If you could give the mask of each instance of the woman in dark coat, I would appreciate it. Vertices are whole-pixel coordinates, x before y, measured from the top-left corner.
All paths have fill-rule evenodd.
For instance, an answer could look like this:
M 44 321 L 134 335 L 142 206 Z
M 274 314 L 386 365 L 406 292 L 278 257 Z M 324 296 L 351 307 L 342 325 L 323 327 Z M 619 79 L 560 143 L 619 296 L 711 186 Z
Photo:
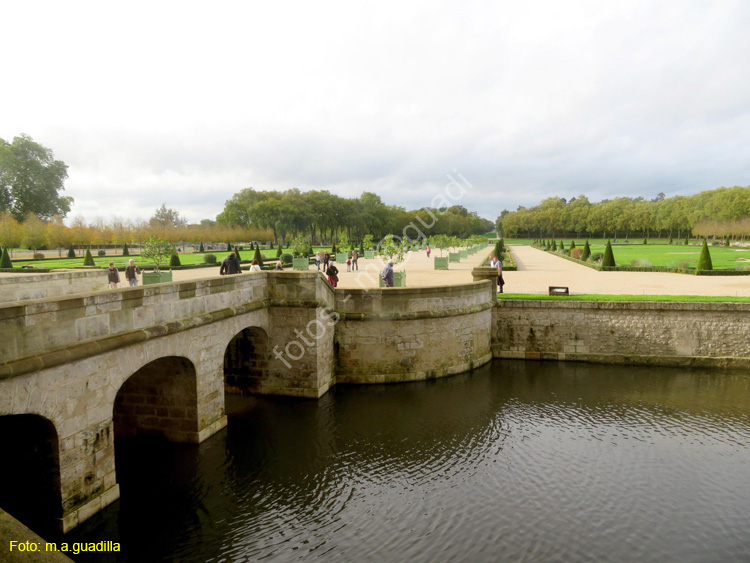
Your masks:
M 328 276 L 329 283 L 335 288 L 337 287 L 338 279 L 338 271 L 335 265 L 332 262 L 328 267 L 326 271 L 326 275 Z

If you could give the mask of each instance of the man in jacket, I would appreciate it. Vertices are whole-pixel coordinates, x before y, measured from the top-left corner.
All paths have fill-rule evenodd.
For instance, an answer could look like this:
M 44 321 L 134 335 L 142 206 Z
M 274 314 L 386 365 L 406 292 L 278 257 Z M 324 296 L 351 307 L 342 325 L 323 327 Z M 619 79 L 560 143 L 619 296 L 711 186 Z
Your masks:
M 392 258 L 386 265 L 383 271 L 382 278 L 386 287 L 394 287 L 394 273 L 393 268 L 394 262 Z
M 223 260 L 220 269 L 220 275 L 230 274 L 239 274 L 241 271 L 240 263 L 233 251 L 228 257 Z

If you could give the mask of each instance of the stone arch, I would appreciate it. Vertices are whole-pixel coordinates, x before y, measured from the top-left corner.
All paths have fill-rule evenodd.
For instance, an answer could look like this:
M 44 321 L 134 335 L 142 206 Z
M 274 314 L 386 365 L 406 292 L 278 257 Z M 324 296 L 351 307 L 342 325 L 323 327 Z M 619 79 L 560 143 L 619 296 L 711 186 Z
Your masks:
M 60 451 L 57 431 L 53 423 L 48 419 L 36 414 L 0 415 L 0 449 L 3 461 L 0 465 L 0 506 L 33 529 L 43 532 L 53 529 L 52 523 L 61 520 L 63 513 L 60 479 Z
M 164 437 L 173 442 L 198 442 L 197 376 L 193 363 L 185 357 L 177 356 L 168 356 L 151 361 L 140 368 L 123 383 L 115 397 L 113 417 L 115 437 L 144 435 Z
M 250 393 L 259 393 L 263 382 L 268 376 L 269 344 L 268 334 L 260 327 L 252 326 L 244 329 L 235 335 L 227 346 L 224 356 L 224 380 L 226 392 L 239 394 Z

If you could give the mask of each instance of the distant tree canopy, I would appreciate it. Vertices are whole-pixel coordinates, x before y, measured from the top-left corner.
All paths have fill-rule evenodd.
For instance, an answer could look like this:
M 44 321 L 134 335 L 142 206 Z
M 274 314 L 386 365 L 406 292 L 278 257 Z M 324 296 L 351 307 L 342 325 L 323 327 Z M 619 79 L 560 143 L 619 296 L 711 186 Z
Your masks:
M 225 205 L 224 211 L 216 217 L 219 224 L 245 227 L 250 226 L 271 229 L 275 240 L 304 235 L 314 242 L 331 241 L 341 235 L 352 241 L 360 241 L 368 233 L 379 239 L 390 233 L 405 233 L 412 238 L 417 238 L 416 233 L 409 232 L 409 225 L 414 224 L 427 235 L 444 234 L 466 238 L 474 234 L 483 234 L 494 230 L 494 224 L 457 205 L 431 212 L 425 208 L 408 212 L 404 207 L 385 204 L 377 194 L 365 191 L 357 198 L 344 198 L 323 190 L 313 190 L 305 192 L 295 189 L 283 191 L 259 191 L 249 188 L 236 193 Z
M 178 210 L 171 209 L 166 207 L 166 203 L 163 203 L 161 207 L 156 210 L 154 215 L 149 220 L 149 225 L 156 227 L 183 227 L 188 224 L 187 220 L 179 214 Z
M 67 178 L 67 164 L 54 158 L 53 152 L 26 135 L 14 137 L 12 144 L 0 138 L 0 213 L 7 211 L 18 221 L 24 221 L 30 213 L 41 219 L 45 220 L 57 215 L 64 217 L 69 211 L 74 198 L 58 194 L 64 190 L 64 182 Z
M 603 238 L 640 235 L 650 237 L 654 234 L 681 237 L 685 234 L 725 237 L 741 237 L 750 236 L 750 187 L 736 187 L 729 188 L 722 187 L 690 196 L 676 196 L 666 199 L 663 193 L 652 199 L 621 197 L 592 204 L 585 195 L 568 200 L 560 197 L 548 197 L 532 208 L 520 207 L 514 212 L 504 212 L 496 221 L 506 237 L 522 235 L 533 238 L 564 236 L 570 234 L 576 237 L 601 235 Z

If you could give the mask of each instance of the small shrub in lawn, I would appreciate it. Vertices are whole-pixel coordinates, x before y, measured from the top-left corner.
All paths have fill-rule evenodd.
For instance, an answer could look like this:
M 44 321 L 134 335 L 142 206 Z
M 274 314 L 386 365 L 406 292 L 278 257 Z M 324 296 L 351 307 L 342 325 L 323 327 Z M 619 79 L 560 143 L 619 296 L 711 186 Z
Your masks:
M 129 256 L 129 250 L 127 245 L 126 242 L 123 246 L 123 251 L 122 255 L 125 256 Z
M 237 247 L 235 245 L 235 251 L 234 249 L 235 255 L 238 261 L 241 261 L 242 259 L 239 251 Z
M 636 259 L 631 261 L 631 265 L 632 267 L 641 268 L 648 268 L 652 267 L 652 265 L 648 260 L 644 259 Z
M 590 258 L 589 258 L 591 262 L 597 263 L 601 262 L 601 261 L 603 257 L 603 253 L 599 252 L 591 254 L 590 253 Z
M 200 242 L 200 244 L 198 252 L 200 253 L 204 253 L 204 247 L 203 242 Z
M 608 240 L 607 243 L 602 261 L 602 267 L 615 267 L 616 263 L 613 254 L 610 240 Z
M 170 267 L 178 266 L 182 266 L 178 255 L 177 254 L 173 254 L 170 259 L 170 264 L 169 262 Z
M 730 247 L 730 241 L 729 237 L 727 237 L 724 242 L 724 246 L 726 247 Z
M 575 259 L 581 259 L 581 257 L 583 253 L 583 249 L 579 248 L 573 248 L 570 252 L 570 256 Z
M 647 239 L 648 238 L 644 238 L 643 240 L 643 244 L 646 245 L 648 244 Z
M 204 263 L 209 264 L 216 264 L 217 262 L 217 257 L 213 254 L 205 254 L 203 258 Z
M 689 261 L 679 261 L 676 267 L 680 270 L 686 270 L 690 268 L 690 264 Z
M 293 258 L 291 254 L 287 253 L 282 253 L 280 257 L 281 261 L 283 265 L 288 265 L 292 264 Z
M 70 258 L 76 258 L 76 254 L 73 245 L 70 245 L 68 250 L 68 254 L 67 257 Z
M 669 243 L 667 244 L 672 245 L 673 243 L 673 239 L 670 235 Z
M 569 248 L 572 256 L 572 252 L 575 248 L 576 250 L 576 246 L 574 241 L 571 241 Z
M 707 241 L 704 239 L 703 245 L 696 269 L 696 271 L 705 271 L 713 269 L 712 264 L 710 253 L 708 248 Z
M 45 255 L 42 253 L 34 253 L 33 258 L 35 260 L 43 260 L 45 259 Z
M 106 256 L 106 251 L 104 250 L 99 250 L 97 253 L 98 256 L 101 257 Z
M 720 242 L 718 241 L 713 241 L 711 244 L 711 246 L 719 246 L 720 244 Z
M 264 265 L 262 255 L 258 247 L 256 246 L 253 258 L 254 261 L 257 261 L 258 264 L 261 268 L 262 269 Z
M 551 248 L 553 252 L 556 251 L 557 251 L 557 247 L 556 240 L 555 242 L 553 239 Z
M 564 253 L 565 249 L 563 241 L 561 239 L 560 243 L 559 250 Z
M 281 257 L 283 253 L 282 249 L 282 245 L 278 245 L 276 255 L 277 259 Z
M 584 246 L 583 252 L 581 256 L 581 260 L 585 261 L 589 259 L 591 255 L 591 252 L 589 243 L 588 239 L 587 239 Z
M 684 245 L 689 245 L 689 241 L 687 236 L 684 240 Z
M 95 266 L 95 263 L 92 255 L 89 248 L 88 249 L 87 247 L 83 265 L 86 266 Z
M 0 268 L 7 269 L 14 268 L 8 252 L 7 248 L 3 247 L 2 255 L 0 258 Z

